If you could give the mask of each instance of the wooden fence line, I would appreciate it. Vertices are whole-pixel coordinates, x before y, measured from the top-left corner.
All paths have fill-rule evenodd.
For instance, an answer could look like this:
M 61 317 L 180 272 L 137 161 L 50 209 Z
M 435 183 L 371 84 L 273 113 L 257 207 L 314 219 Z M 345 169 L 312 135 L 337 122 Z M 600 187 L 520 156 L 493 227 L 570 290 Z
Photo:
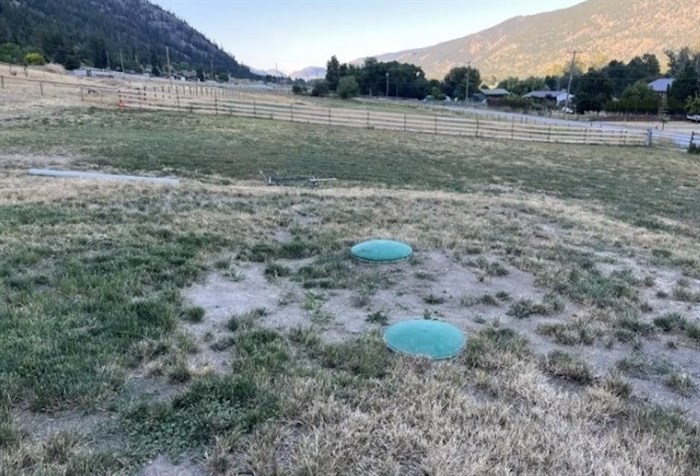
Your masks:
M 557 124 L 545 125 L 454 117 L 445 115 L 397 113 L 362 109 L 328 108 L 293 104 L 263 103 L 255 101 L 229 100 L 225 98 L 206 100 L 198 96 L 172 96 L 154 95 L 147 91 L 121 90 L 119 96 L 123 107 L 151 110 L 174 111 L 276 120 L 323 125 L 436 134 L 441 135 L 458 135 L 485 138 L 573 144 L 596 144 L 642 146 L 646 144 L 647 136 L 646 131 L 633 131 L 570 126 Z
M 504 121 L 461 117 L 431 113 L 402 113 L 367 109 L 333 108 L 277 102 L 264 102 L 242 99 L 240 91 L 187 84 L 146 84 L 139 87 L 119 88 L 89 83 L 61 82 L 0 76 L 0 87 L 7 90 L 15 81 L 41 95 L 50 94 L 52 88 L 80 96 L 81 100 L 144 110 L 177 111 L 190 113 L 222 115 L 334 126 L 495 139 L 572 144 L 590 144 L 636 146 L 648 145 L 648 133 L 641 130 L 620 130 L 556 124 L 547 125 L 515 121 Z

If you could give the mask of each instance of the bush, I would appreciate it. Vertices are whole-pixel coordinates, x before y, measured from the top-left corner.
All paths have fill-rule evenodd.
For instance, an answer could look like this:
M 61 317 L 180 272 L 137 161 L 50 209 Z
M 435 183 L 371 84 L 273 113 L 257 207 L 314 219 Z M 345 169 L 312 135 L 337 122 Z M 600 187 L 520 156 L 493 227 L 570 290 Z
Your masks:
M 512 109 L 519 110 L 527 111 L 531 109 L 533 104 L 532 100 L 529 98 L 524 98 L 520 96 L 514 95 L 509 95 L 501 100 L 501 105 Z
M 324 80 L 320 80 L 315 83 L 311 92 L 311 95 L 315 97 L 324 97 L 329 94 L 330 88 L 328 81 Z
M 30 52 L 25 55 L 25 63 L 28 65 L 43 65 L 45 62 L 44 58 L 40 53 L 34 52 Z
M 356 80 L 354 76 L 345 76 L 340 78 L 337 90 L 338 95 L 343 99 L 349 99 L 358 96 L 360 91 L 359 85 Z
M 217 81 L 221 83 L 228 82 L 229 80 L 229 76 L 227 73 L 223 72 L 219 73 L 218 73 L 216 77 Z
M 292 90 L 293 94 L 300 95 L 304 94 L 308 91 L 307 90 L 306 84 L 302 81 L 296 80 L 293 85 Z
M 71 71 L 80 68 L 81 64 L 81 63 L 78 57 L 74 55 L 68 55 L 65 60 L 63 64 L 66 70 Z

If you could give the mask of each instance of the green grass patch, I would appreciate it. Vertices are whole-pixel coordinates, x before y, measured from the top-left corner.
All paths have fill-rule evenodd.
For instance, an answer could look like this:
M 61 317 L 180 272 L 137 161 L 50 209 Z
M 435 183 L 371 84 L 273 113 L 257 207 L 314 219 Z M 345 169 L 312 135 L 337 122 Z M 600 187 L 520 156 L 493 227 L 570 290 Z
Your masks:
M 593 373 L 592 369 L 588 363 L 564 351 L 555 350 L 549 353 L 542 359 L 541 364 L 544 371 L 554 376 L 559 377 L 582 384 L 588 384 L 592 382 L 593 378 Z

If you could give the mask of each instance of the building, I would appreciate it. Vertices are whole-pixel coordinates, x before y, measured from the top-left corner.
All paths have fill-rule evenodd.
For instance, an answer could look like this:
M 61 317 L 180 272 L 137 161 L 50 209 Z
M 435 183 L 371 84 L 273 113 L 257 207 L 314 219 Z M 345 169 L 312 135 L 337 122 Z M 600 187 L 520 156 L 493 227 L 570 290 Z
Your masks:
M 660 78 L 656 80 L 648 83 L 648 87 L 657 93 L 661 95 L 665 95 L 673 83 L 675 78 Z
M 544 102 L 548 102 L 552 103 L 558 107 L 566 104 L 567 100 L 567 90 L 556 91 L 540 90 L 538 91 L 532 91 L 522 96 L 525 98 L 528 98 Z M 568 94 L 569 102 L 570 104 L 576 96 L 572 94 Z

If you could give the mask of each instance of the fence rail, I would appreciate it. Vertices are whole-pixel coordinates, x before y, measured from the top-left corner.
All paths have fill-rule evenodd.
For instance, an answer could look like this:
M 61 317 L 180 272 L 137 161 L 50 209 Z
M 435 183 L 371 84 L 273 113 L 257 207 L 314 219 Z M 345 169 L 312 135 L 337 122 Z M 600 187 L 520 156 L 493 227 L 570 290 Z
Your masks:
M 440 135 L 454 135 L 484 138 L 572 144 L 590 144 L 636 146 L 647 145 L 649 137 L 646 131 L 600 129 L 567 126 L 555 124 L 545 125 L 466 118 L 449 115 L 387 112 L 368 109 L 328 108 L 290 103 L 286 104 L 243 100 L 226 95 L 204 97 L 197 95 L 169 93 L 163 89 L 156 91 L 147 89 L 133 90 L 119 90 L 120 107 L 148 110 L 177 111 L 202 114 L 224 115 L 334 126 L 435 134 Z
M 507 140 L 553 143 L 630 146 L 641 146 L 674 142 L 685 147 L 694 140 L 700 146 L 700 137 L 674 138 L 670 140 L 645 130 L 597 127 L 593 128 L 582 125 L 547 124 L 500 120 L 491 118 L 465 117 L 452 114 L 423 111 L 412 113 L 391 112 L 368 108 L 360 109 L 337 107 L 328 108 L 298 103 L 273 97 L 261 102 L 234 89 L 175 83 L 137 84 L 124 88 L 102 83 L 82 82 L 72 79 L 64 82 L 30 78 L 0 76 L 0 95 L 3 89 L 16 89 L 34 95 L 63 97 L 71 95 L 81 100 L 103 105 L 145 110 L 174 111 L 201 114 L 223 115 L 342 127 L 359 128 Z

